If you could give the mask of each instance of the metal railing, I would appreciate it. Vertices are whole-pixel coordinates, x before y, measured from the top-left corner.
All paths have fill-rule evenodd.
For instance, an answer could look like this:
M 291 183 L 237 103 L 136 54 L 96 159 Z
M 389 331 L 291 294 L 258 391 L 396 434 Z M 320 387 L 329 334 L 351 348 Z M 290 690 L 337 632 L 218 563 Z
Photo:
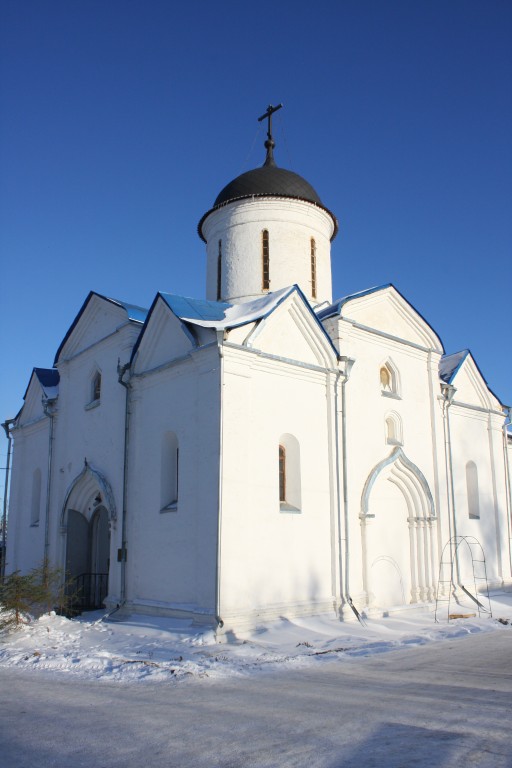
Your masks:
M 79 612 L 86 610 L 93 610 L 101 608 L 108 593 L 108 573 L 84 573 L 75 577 L 73 587 L 74 591 L 73 598 L 73 607 Z

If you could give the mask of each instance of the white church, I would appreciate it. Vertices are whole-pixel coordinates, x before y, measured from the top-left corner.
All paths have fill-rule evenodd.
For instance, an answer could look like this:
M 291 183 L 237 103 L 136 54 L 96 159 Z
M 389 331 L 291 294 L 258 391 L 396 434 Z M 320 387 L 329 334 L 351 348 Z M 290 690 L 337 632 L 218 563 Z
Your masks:
M 119 617 L 133 612 L 186 618 L 227 630 L 274 618 L 333 612 L 343 620 L 421 605 L 430 610 L 440 594 L 512 588 L 510 462 L 505 407 L 490 389 L 469 350 L 447 355 L 438 334 L 391 283 L 333 301 L 330 252 L 338 221 L 306 179 L 276 165 L 269 106 L 265 163 L 227 183 L 197 226 L 207 254 L 206 300 L 159 293 L 148 310 L 91 291 L 64 337 L 51 368 L 33 370 L 19 414 L 7 423 L 14 445 L 5 571 L 29 570 L 47 559 L 79 584 L 84 608 L 119 608 Z

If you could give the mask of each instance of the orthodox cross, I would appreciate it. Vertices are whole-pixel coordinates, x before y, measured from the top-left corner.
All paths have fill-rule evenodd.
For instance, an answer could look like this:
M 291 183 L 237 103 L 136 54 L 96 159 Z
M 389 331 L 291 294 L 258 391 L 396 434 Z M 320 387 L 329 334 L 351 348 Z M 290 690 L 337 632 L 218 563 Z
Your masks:
M 258 118 L 258 122 L 268 119 L 267 139 L 264 145 L 267 151 L 267 154 L 264 166 L 275 166 L 275 163 L 273 155 L 273 149 L 275 145 L 272 136 L 272 115 L 282 107 L 282 104 L 278 104 L 277 106 L 269 105 L 265 113 Z
M 282 102 L 276 106 L 270 105 L 268 106 L 266 111 L 263 115 L 258 118 L 258 122 L 265 120 L 263 119 L 268 119 L 267 139 L 272 142 L 272 115 L 277 111 L 283 107 Z

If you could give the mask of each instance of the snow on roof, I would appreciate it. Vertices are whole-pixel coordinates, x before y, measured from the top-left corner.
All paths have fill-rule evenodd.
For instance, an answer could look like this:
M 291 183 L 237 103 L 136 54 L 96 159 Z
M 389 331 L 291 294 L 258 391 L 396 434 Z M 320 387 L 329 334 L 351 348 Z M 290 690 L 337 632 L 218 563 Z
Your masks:
M 130 320 L 142 323 L 144 322 L 148 313 L 148 309 L 143 308 L 136 305 L 131 304 L 109 297 L 102 297 L 107 299 L 107 300 L 120 306 L 125 310 Z
M 477 362 L 469 349 L 465 349 L 458 352 L 443 356 L 440 361 L 439 368 L 439 377 L 448 384 L 452 384 L 458 372 L 464 363 L 467 357 L 470 356 L 484 384 L 493 397 L 496 399 L 502 408 L 508 408 L 490 387 Z
M 333 316 L 339 315 L 343 306 L 350 300 L 362 297 L 369 294 L 383 290 L 392 286 L 391 282 L 378 286 L 377 286 L 354 293 L 341 298 L 326 307 L 322 305 L 316 310 L 315 309 L 317 316 L 321 321 Z
M 279 290 L 253 300 L 239 304 L 201 300 L 164 293 L 159 294 L 165 301 L 175 315 L 185 322 L 206 328 L 221 329 L 233 328 L 259 320 L 267 316 L 297 288 L 293 286 Z
M 469 349 L 465 349 L 458 352 L 443 356 L 440 361 L 439 366 L 439 375 L 442 380 L 449 384 L 451 384 L 461 366 L 469 353 Z
M 54 368 L 51 369 L 35 367 L 32 372 L 23 399 L 25 400 L 34 374 L 36 376 L 43 391 L 45 397 L 51 400 L 58 396 L 59 388 L 60 375 L 58 370 Z

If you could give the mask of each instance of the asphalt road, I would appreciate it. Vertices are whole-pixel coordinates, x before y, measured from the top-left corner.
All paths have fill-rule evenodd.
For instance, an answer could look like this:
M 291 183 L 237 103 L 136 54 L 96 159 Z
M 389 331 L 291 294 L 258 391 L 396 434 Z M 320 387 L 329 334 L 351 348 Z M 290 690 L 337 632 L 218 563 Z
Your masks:
M 146 768 L 260 767 L 356 768 L 467 767 L 512 768 L 512 629 L 478 635 L 362 658 L 327 660 L 308 670 L 281 669 L 244 678 L 193 680 L 177 684 L 159 683 L 116 684 L 81 680 L 45 673 L 0 668 L 0 765 L 4 768 Z

